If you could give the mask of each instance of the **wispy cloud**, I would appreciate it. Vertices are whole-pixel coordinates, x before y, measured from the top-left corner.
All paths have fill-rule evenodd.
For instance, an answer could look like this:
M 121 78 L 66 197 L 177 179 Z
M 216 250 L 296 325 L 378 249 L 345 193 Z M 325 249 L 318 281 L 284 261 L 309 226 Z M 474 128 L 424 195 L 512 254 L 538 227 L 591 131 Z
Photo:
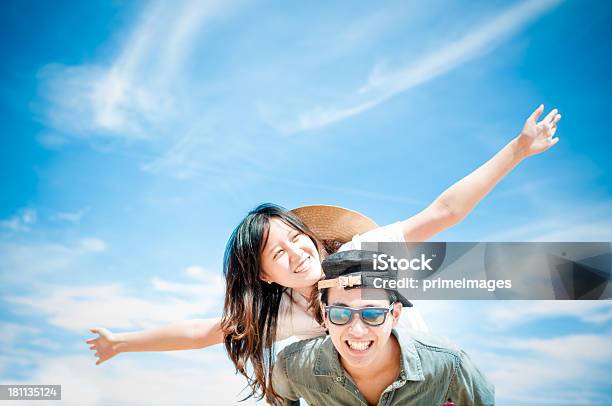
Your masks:
M 591 334 L 587 335 L 572 335 L 543 339 L 529 338 L 531 339 L 509 340 L 504 343 L 504 347 L 538 353 L 545 356 L 552 357 L 556 359 L 579 359 L 589 363 L 593 362 L 608 363 L 612 356 L 612 336 Z
M 57 212 L 51 216 L 51 220 L 58 221 L 64 221 L 74 223 L 78 223 L 86 213 L 90 211 L 91 207 L 87 207 L 73 212 Z
M 89 237 L 78 239 L 71 243 L 58 243 L 29 241 L 25 242 L 0 242 L 0 267 L 2 279 L 5 283 L 14 282 L 23 278 L 40 278 L 42 274 L 50 274 L 58 272 L 69 272 L 79 268 L 78 264 L 92 255 L 97 255 L 106 251 L 108 247 L 107 243 L 99 238 Z
M 193 265 L 191 266 L 190 266 L 185 269 L 185 273 L 189 276 L 196 279 L 204 281 L 207 281 L 210 275 L 203 267 L 197 265 Z
M 558 242 L 570 241 L 575 242 L 584 241 L 588 242 L 597 241 L 612 241 L 612 219 L 609 215 L 612 211 L 612 202 L 604 201 L 593 203 L 586 202 L 579 205 L 575 204 L 571 207 L 565 204 L 558 204 L 537 200 L 532 203 L 532 211 L 536 213 L 545 213 L 539 219 L 523 226 L 514 227 L 484 236 L 483 241 L 525 241 Z
M 30 227 L 36 223 L 37 219 L 37 210 L 30 208 L 25 208 L 20 210 L 17 214 L 7 219 L 0 221 L 0 226 L 7 229 L 14 231 L 22 231 L 20 232 L 30 231 Z
M 603 325 L 612 321 L 612 304 L 609 300 L 579 301 L 566 301 L 556 300 L 554 301 L 529 301 L 527 306 L 522 302 L 512 301 L 506 302 L 493 302 L 485 308 L 484 314 L 488 321 L 494 326 L 499 329 L 511 329 L 519 325 L 523 325 L 543 320 L 563 317 L 564 318 L 573 318 L 582 322 L 595 325 Z
M 197 405 L 206 404 L 206 399 L 214 400 L 215 404 L 237 404 L 238 397 L 245 385 L 245 381 L 234 373 L 233 367 L 225 355 L 219 350 L 212 352 L 206 349 L 204 357 L 194 357 L 194 352 L 187 353 L 192 356 L 188 359 L 153 356 L 145 354 L 123 354 L 100 366 L 94 366 L 94 358 L 83 355 L 40 355 L 30 354 L 26 360 L 36 368 L 23 379 L 0 379 L 1 384 L 13 384 L 37 382 L 50 382 L 62 384 L 62 404 L 71 405 L 91 405 L 110 404 L 133 405 L 162 405 L 166 404 Z M 246 405 L 256 404 L 251 399 Z M 211 375 L 210 370 L 216 371 Z
M 497 337 L 507 339 L 513 337 L 521 340 L 525 328 L 544 325 L 548 323 L 564 323 L 576 332 L 584 330 L 601 332 L 609 331 L 612 320 L 612 303 L 608 300 L 579 301 L 549 300 L 533 300 L 449 301 L 430 301 L 415 301 L 415 309 L 419 310 L 434 334 L 447 336 L 453 341 L 457 341 L 468 349 L 477 350 L 489 347 L 499 341 Z M 556 327 L 548 331 L 547 336 L 554 335 L 557 331 Z
M 84 238 L 79 241 L 79 246 L 78 248 L 79 252 L 88 253 L 98 253 L 105 252 L 107 248 L 107 244 L 103 240 L 96 238 Z
M 15 372 L 15 370 L 28 367 L 35 363 L 35 359 L 38 353 L 34 352 L 25 345 L 43 334 L 41 329 L 37 327 L 28 326 L 22 323 L 0 322 L 0 331 L 3 331 L 0 335 L 0 377 L 5 377 Z
M 571 405 L 604 405 L 609 403 L 610 397 L 607 378 L 612 371 L 611 355 L 612 341 L 612 304 L 607 301 L 417 301 L 415 305 L 422 313 L 434 334 L 446 335 L 466 350 L 475 363 L 496 386 L 496 397 L 499 405 L 524 405 L 549 404 L 552 396 L 558 404 Z M 572 332 L 568 334 L 560 333 L 560 322 Z M 538 336 L 534 336 L 529 329 L 540 325 Z
M 223 44 L 205 42 L 214 27 L 241 7 L 242 2 L 230 2 L 194 0 L 177 3 L 163 0 L 152 2 L 141 11 L 125 35 L 114 34 L 115 47 L 119 51 L 111 58 L 73 66 L 48 64 L 40 70 L 42 116 L 49 130 L 38 138 L 42 144 L 51 148 L 60 148 L 72 139 L 96 140 L 108 143 L 110 151 L 136 161 L 141 170 L 182 179 L 201 177 L 210 179 L 209 184 L 215 184 L 219 174 L 229 178 L 228 173 L 235 172 L 240 181 L 250 173 L 255 173 L 264 162 L 261 144 L 244 137 L 252 134 L 253 123 L 238 125 L 236 105 L 218 80 L 212 80 L 204 75 L 193 72 L 193 65 L 216 66 L 199 58 L 208 51 L 218 49 Z M 129 152 L 133 148 L 141 148 L 138 153 Z M 116 140 L 145 142 L 112 142 Z
M 95 285 L 63 287 L 45 285 L 31 294 L 19 296 L 15 295 L 6 297 L 5 300 L 16 313 L 43 315 L 50 324 L 72 332 L 83 332 L 94 326 L 125 329 L 136 329 L 156 326 L 164 323 L 201 316 L 212 310 L 221 309 L 223 290 L 203 285 L 189 288 L 185 285 L 154 280 L 154 288 L 164 293 L 180 294 L 178 296 L 163 294 L 153 299 L 140 297 L 127 291 L 121 284 L 107 285 Z M 208 295 L 201 295 L 202 291 Z
M 195 299 L 205 297 L 214 297 L 219 298 L 225 290 L 225 284 L 224 279 L 219 273 L 208 271 L 199 266 L 191 266 L 185 269 L 184 273 L 201 283 L 195 283 L 191 281 L 187 283 L 181 283 L 167 280 L 157 277 L 152 278 L 152 284 L 155 290 L 189 297 Z
M 558 4 L 561 0 L 528 0 L 508 9 L 473 31 L 469 32 L 460 38 L 443 45 L 439 49 L 421 56 L 415 63 L 390 70 L 385 68 L 380 63 L 373 68 L 365 84 L 359 87 L 351 96 L 353 102 L 341 107 L 337 106 L 319 107 L 299 114 L 296 122 L 290 125 L 279 125 L 278 127 L 290 132 L 319 128 L 361 113 L 374 107 L 399 93 L 429 81 L 448 72 L 490 50 L 502 40 L 519 30 Z
M 166 1 L 154 1 L 144 10 L 126 42 L 122 45 L 118 54 L 111 62 L 78 66 L 48 65 L 41 70 L 40 75 L 48 104 L 45 116 L 51 126 L 62 133 L 83 137 L 93 135 L 126 138 L 147 138 L 160 134 L 157 125 L 165 129 L 164 122 L 176 112 L 175 93 L 178 89 L 174 81 L 182 71 L 186 59 L 196 43 L 194 39 L 205 24 L 228 8 L 223 2 L 188 1 L 177 4 Z
M 270 66 L 255 63 L 246 74 L 231 76 L 231 84 L 212 83 L 206 76 L 195 76 L 185 70 L 189 57 L 196 47 L 203 53 L 207 26 L 238 6 L 218 3 L 185 2 L 179 8 L 168 2 L 156 1 L 144 10 L 124 43 L 118 44 L 119 52 L 111 61 L 75 66 L 47 65 L 40 74 L 47 103 L 45 118 L 54 132 L 50 139 L 62 138 L 61 133 L 85 137 L 96 136 L 155 140 L 153 158 L 140 163 L 140 168 L 148 172 L 166 174 L 179 178 L 205 177 L 214 182 L 216 173 L 236 173 L 237 182 L 243 182 L 250 174 L 264 171 L 275 159 L 271 155 L 278 151 L 280 161 L 284 155 L 276 143 L 265 136 L 256 142 L 244 134 L 269 131 L 269 125 L 284 132 L 317 128 L 360 113 L 377 105 L 395 94 L 432 79 L 475 57 L 557 4 L 557 0 L 539 2 L 529 1 L 513 7 L 480 28 L 437 50 L 424 55 L 416 63 L 390 70 L 377 64 L 365 81 L 349 99 L 348 107 L 318 107 L 300 114 L 287 126 L 267 116 L 261 104 L 257 107 L 262 94 L 278 95 L 282 100 L 286 94 L 287 83 L 277 77 L 269 78 Z M 363 20 L 364 25 L 350 24 L 335 33 L 323 55 L 313 53 L 310 67 L 323 60 L 330 64 L 333 58 L 358 48 L 360 43 L 379 37 L 383 27 L 400 24 L 394 10 L 386 10 Z M 294 117 L 294 113 L 276 98 L 272 110 L 279 110 L 282 117 Z M 300 55 L 294 55 L 284 64 L 300 66 Z M 307 36 L 303 41 L 319 41 L 320 34 Z M 338 92 L 332 89 L 326 98 L 333 100 Z M 308 67 L 295 72 L 298 77 L 307 73 Z M 201 103 L 213 97 L 214 103 Z M 260 75 L 265 77 L 260 85 Z
M 606 405 L 612 399 L 607 391 L 608 379 L 612 367 L 610 360 L 612 345 L 612 336 L 608 334 L 575 334 L 543 339 L 520 339 L 516 338 L 502 339 L 493 344 L 499 352 L 484 354 L 487 364 L 493 366 L 491 377 L 496 384 L 497 397 L 520 404 L 550 404 L 550 396 L 554 394 L 555 403 L 574 405 Z M 513 355 L 501 355 L 498 350 L 511 351 Z

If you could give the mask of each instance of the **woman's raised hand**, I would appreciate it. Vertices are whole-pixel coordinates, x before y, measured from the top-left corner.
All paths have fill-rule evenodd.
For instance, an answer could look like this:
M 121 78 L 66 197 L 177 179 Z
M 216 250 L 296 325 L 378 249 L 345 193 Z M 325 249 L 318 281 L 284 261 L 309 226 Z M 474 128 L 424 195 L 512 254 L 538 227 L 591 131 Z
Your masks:
M 104 328 L 91 328 L 90 330 L 93 334 L 97 334 L 99 337 L 85 341 L 90 345 L 89 350 L 95 350 L 95 355 L 97 358 L 96 366 L 113 357 L 119 353 L 118 348 L 119 341 L 116 338 L 112 332 Z
M 559 138 L 554 138 L 557 128 L 557 124 L 562 116 L 558 114 L 558 110 L 554 109 L 547 114 L 544 119 L 538 122 L 538 120 L 544 110 L 544 105 L 542 104 L 534 111 L 526 121 L 522 130 L 518 138 L 518 143 L 521 151 L 525 157 L 537 154 L 547 150 L 558 142 Z

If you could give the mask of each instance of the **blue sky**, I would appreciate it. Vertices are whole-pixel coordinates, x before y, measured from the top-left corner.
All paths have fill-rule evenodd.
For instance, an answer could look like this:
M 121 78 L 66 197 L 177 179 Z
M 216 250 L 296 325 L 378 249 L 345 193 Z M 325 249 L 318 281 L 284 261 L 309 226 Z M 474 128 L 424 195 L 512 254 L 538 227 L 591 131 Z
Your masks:
M 446 188 L 477 167 L 516 136 L 527 116 L 541 103 L 561 111 L 558 145 L 521 163 L 461 224 L 434 237 L 441 241 L 612 241 L 612 182 L 609 123 L 611 4 L 595 1 L 525 1 L 340 3 L 204 2 L 74 2 L 49 5 L 38 2 L 5 2 L 1 17 L 0 163 L 3 192 L 0 196 L 0 373 L 4 382 L 63 383 L 66 403 L 83 404 L 158 402 L 173 398 L 189 403 L 182 393 L 214 394 L 231 404 L 242 385 L 219 347 L 183 353 L 122 355 L 98 368 L 83 343 L 89 326 L 100 325 L 119 331 L 151 327 L 186 318 L 218 315 L 222 304 L 221 262 L 224 245 L 233 227 L 251 207 L 268 200 L 290 208 L 319 202 L 357 209 L 382 224 L 407 218 L 422 209 Z M 612 306 L 603 302 L 564 303 L 558 302 L 426 303 L 420 306 L 432 330 L 448 336 L 468 350 L 497 385 L 499 405 L 527 405 L 545 403 L 603 405 L 612 403 L 612 389 L 606 378 L 612 371 Z

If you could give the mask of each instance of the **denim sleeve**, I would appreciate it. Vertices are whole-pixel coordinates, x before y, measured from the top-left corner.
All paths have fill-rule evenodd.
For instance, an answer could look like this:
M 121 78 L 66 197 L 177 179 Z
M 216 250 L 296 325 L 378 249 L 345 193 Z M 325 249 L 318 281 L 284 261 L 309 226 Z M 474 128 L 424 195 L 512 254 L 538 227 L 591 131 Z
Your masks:
M 464 351 L 460 351 L 459 363 L 452 378 L 448 393 L 447 398 L 454 402 L 456 406 L 469 406 L 473 405 L 478 406 L 487 406 L 495 404 L 495 391 L 494 387 L 473 363 L 469 357 Z
M 292 406 L 293 405 L 300 405 L 299 397 L 294 393 L 291 382 L 288 377 L 286 370 L 286 360 L 282 350 L 278 355 L 278 356 L 272 371 L 272 383 L 274 391 L 282 398 L 282 404 L 280 400 L 275 402 L 276 405 Z

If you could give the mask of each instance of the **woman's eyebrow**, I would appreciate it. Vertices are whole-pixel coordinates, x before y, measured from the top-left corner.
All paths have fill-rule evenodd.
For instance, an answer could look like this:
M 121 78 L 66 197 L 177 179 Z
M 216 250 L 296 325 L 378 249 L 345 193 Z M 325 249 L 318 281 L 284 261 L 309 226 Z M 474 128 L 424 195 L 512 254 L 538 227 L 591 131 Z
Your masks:
M 278 244 L 275 244 L 271 246 L 264 251 L 267 253 L 272 253 L 277 245 Z
M 274 254 L 274 250 L 275 252 L 277 247 L 278 248 L 280 244 L 277 243 L 268 249 L 267 252 L 270 254 Z M 291 229 L 289 229 L 287 233 L 287 236 L 289 239 L 292 233 L 293 232 L 297 232 L 297 230 Z
M 276 243 L 277 244 L 274 244 L 266 251 L 270 254 L 275 254 L 276 249 L 279 248 L 280 244 Z

